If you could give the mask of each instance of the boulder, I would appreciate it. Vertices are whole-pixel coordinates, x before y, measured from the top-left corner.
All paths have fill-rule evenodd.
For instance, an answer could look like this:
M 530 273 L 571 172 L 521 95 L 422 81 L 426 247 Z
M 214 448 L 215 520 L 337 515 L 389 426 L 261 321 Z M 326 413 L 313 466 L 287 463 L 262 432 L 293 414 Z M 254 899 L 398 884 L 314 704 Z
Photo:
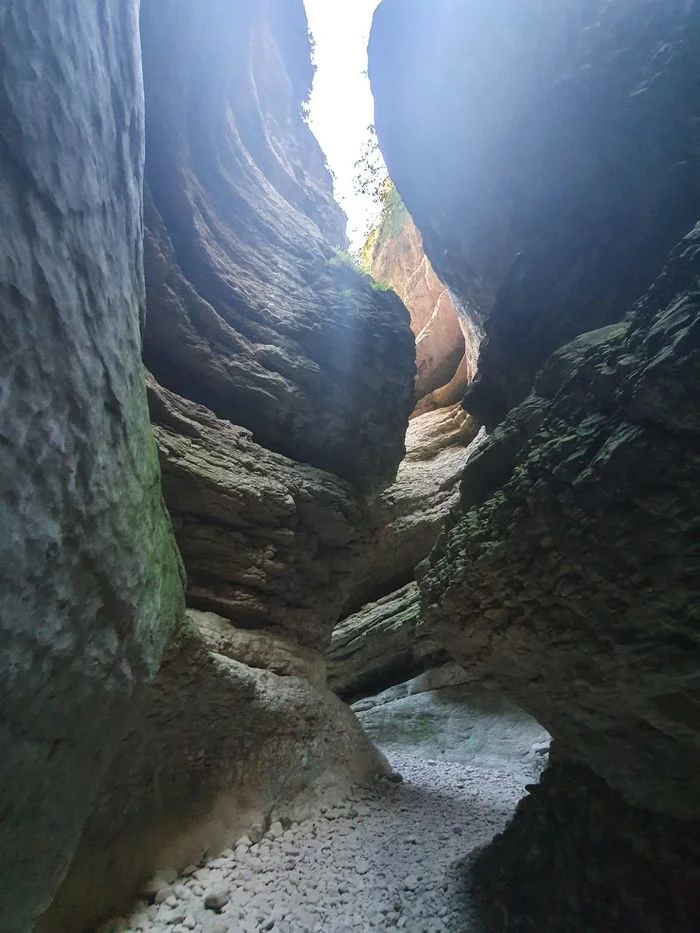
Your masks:
M 160 491 L 158 462 L 149 423 L 140 358 L 139 318 L 143 310 L 142 222 L 143 110 L 138 43 L 137 3 L 112 0 L 99 4 L 78 0 L 50 16 L 44 3 L 3 2 L 0 41 L 1 152 L 0 161 L 0 490 L 0 659 L 2 843 L 0 847 L 0 928 L 6 933 L 27 933 L 64 876 L 104 772 L 148 682 L 154 677 L 167 639 L 183 608 L 181 570 Z

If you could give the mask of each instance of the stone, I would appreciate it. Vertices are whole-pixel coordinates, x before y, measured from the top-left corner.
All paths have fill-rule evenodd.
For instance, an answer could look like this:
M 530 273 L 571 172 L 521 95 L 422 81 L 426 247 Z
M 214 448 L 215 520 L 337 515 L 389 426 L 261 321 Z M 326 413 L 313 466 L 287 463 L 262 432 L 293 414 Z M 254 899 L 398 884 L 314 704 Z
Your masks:
M 364 248 L 369 268 L 374 279 L 393 288 L 407 307 L 411 318 L 411 327 L 416 340 L 416 377 L 415 392 L 417 403 L 414 413 L 420 413 L 459 402 L 475 372 L 480 335 L 467 316 L 460 317 L 448 289 L 437 277 L 423 248 L 421 235 L 393 186 L 389 181 L 384 197 L 380 223 L 370 234 Z
M 404 428 L 413 405 L 414 345 L 407 312 L 395 293 L 379 291 L 336 251 L 345 247 L 344 216 L 332 198 L 332 182 L 319 147 L 300 113 L 312 76 L 306 18 L 301 0 L 271 10 L 249 0 L 231 6 L 222 14 L 215 0 L 194 7 L 186 0 L 178 0 L 165 11 L 159 0 L 144 0 L 141 16 L 147 120 L 145 263 L 148 307 L 144 337 L 144 362 L 161 385 L 208 408 L 218 417 L 249 429 L 260 446 L 343 477 L 363 493 L 374 494 L 392 480 L 402 456 Z M 216 21 L 216 36 L 207 26 Z
M 341 618 L 358 611 L 365 604 L 389 595 L 414 579 L 414 568 L 429 552 L 436 540 L 445 518 L 458 499 L 460 478 L 466 463 L 483 441 L 473 420 L 467 417 L 459 406 L 452 406 L 414 418 L 410 423 L 406 437 L 406 455 L 399 468 L 396 480 L 376 500 L 370 515 L 351 593 L 346 599 Z
M 700 227 L 700 127 L 695 82 L 700 39 L 698 3 L 517 3 L 512 1 L 425 4 L 384 0 L 376 13 L 369 51 L 377 130 L 390 173 L 421 234 L 434 269 L 485 331 L 476 375 L 463 404 L 491 433 L 464 470 L 459 501 L 435 547 L 417 571 L 424 623 L 449 649 L 471 679 L 505 692 L 553 734 L 550 764 L 502 837 L 484 856 L 481 883 L 500 926 L 504 907 L 514 931 L 547 931 L 691 929 L 696 921 L 697 827 L 700 818 L 697 601 L 697 480 Z M 629 867 L 600 885 L 595 874 L 603 852 L 616 852 Z M 631 857 L 647 824 L 654 856 Z M 534 903 L 554 876 L 560 879 L 553 905 Z M 573 850 L 588 856 L 574 865 Z
M 268 836 L 274 840 L 279 839 L 283 834 L 284 830 L 281 822 L 275 820 L 271 825 L 268 831 Z
M 369 49 L 369 71 L 374 95 L 376 131 L 390 176 L 421 234 L 426 254 L 464 313 L 485 330 L 475 383 L 469 387 L 466 405 L 479 421 L 492 427 L 529 393 L 534 376 L 552 352 L 577 335 L 614 322 L 650 286 L 668 253 L 700 216 L 700 189 L 696 183 L 698 133 L 694 70 L 697 42 L 697 3 L 676 2 L 562 4 L 555 0 L 521 3 L 516 0 L 477 0 L 465 7 L 446 0 L 424 5 L 418 0 L 383 0 L 375 15 Z
M 100 6 L 78 0 L 55 17 L 39 6 L 10 0 L 3 3 L 1 36 L 2 157 L 0 161 L 0 422 L 3 426 L 0 459 L 0 657 L 2 845 L 0 851 L 0 928 L 6 933 L 26 933 L 47 906 L 66 871 L 109 760 L 156 671 L 169 634 L 183 609 L 181 572 L 160 491 L 158 466 L 147 416 L 140 358 L 139 321 L 143 314 L 142 209 L 144 118 L 139 65 L 137 3 L 108 0 Z
M 229 891 L 225 889 L 212 889 L 204 895 L 204 905 L 207 909 L 219 912 L 228 904 L 230 897 Z

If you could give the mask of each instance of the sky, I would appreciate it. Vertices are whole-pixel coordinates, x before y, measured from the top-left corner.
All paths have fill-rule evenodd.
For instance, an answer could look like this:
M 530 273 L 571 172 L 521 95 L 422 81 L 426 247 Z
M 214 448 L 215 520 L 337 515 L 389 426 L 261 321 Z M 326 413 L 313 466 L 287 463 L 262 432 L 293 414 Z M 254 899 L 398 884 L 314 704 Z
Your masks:
M 380 0 L 304 0 L 311 33 L 315 42 L 315 61 L 317 70 L 310 101 L 309 125 L 325 153 L 329 167 L 335 176 L 335 196 L 348 216 L 348 234 L 352 247 L 358 247 L 374 221 L 377 210 L 370 199 L 356 194 L 353 190 L 354 164 L 359 159 L 367 134 L 367 128 L 374 120 L 373 100 L 367 76 L 367 47 L 373 14 Z

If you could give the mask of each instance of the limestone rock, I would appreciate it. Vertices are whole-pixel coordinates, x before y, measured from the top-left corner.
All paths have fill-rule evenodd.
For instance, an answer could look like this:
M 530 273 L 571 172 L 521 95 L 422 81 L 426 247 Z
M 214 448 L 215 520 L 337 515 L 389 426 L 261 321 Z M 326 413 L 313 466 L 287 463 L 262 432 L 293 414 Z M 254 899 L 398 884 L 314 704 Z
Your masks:
M 10 0 L 2 5 L 0 40 L 1 153 L 0 158 L 0 542 L 0 661 L 2 842 L 0 846 L 0 928 L 6 933 L 25 933 L 48 902 L 66 870 L 103 772 L 145 686 L 156 672 L 165 642 L 182 608 L 180 569 L 161 497 L 157 459 L 149 425 L 140 360 L 139 316 L 144 304 L 141 236 L 143 123 L 136 3 L 109 0 L 99 5 L 78 0 L 50 16 L 45 6 Z
M 62 933 L 93 928 L 96 922 L 125 908 L 140 882 L 167 866 L 183 867 L 198 863 L 205 852 L 219 853 L 256 823 L 271 819 L 299 820 L 313 813 L 323 799 L 331 801 L 347 793 L 351 785 L 391 771 L 384 757 L 369 744 L 351 710 L 330 692 L 297 675 L 282 676 L 262 667 L 250 667 L 231 656 L 208 618 L 193 612 L 169 647 L 159 673 L 143 707 L 138 726 L 130 733 L 113 763 L 95 809 L 86 826 L 78 855 L 49 913 L 43 917 L 36 933 Z M 266 664 L 262 635 L 258 641 L 259 663 Z M 278 655 L 274 641 L 269 650 L 271 660 Z
M 405 309 L 393 293 L 372 290 L 371 281 L 347 265 L 333 248 L 343 246 L 342 215 L 331 198 L 331 180 L 319 149 L 300 112 L 311 83 L 310 50 L 302 1 L 264 3 L 247 0 L 223 8 L 214 0 L 204 2 L 144 0 L 142 14 L 147 127 L 146 277 L 149 304 L 145 334 L 145 363 L 162 385 L 207 407 L 220 418 L 250 429 L 257 444 L 344 477 L 361 491 L 374 494 L 393 479 L 402 456 L 405 425 L 413 404 L 413 342 Z
M 539 933 L 544 930 L 586 933 L 591 930 L 619 933 L 631 931 L 684 931 L 696 928 L 698 913 L 698 879 L 700 822 L 687 822 L 631 807 L 586 767 L 570 765 L 552 765 L 521 802 L 509 827 L 478 856 L 473 868 L 476 889 L 495 930 L 501 930 L 504 913 L 509 917 L 508 930 L 514 933 Z M 552 884 L 553 879 L 566 879 L 566 883 Z
M 467 460 L 480 447 L 483 437 L 475 438 L 477 427 L 457 404 L 448 408 L 426 413 L 411 420 L 406 437 L 406 456 L 399 468 L 396 481 L 379 496 L 370 515 L 368 537 L 361 551 L 352 592 L 345 606 L 343 616 L 356 611 L 365 603 L 378 599 L 404 586 L 414 578 L 414 568 L 430 551 L 450 509 L 458 500 L 460 479 Z
M 458 402 L 475 374 L 480 334 L 467 316 L 460 317 L 448 289 L 437 277 L 424 250 L 421 235 L 392 185 L 387 193 L 385 206 L 380 224 L 370 235 L 367 246 L 372 248 L 368 260 L 372 275 L 377 281 L 391 285 L 407 307 L 411 318 L 411 327 L 416 339 L 416 384 L 415 391 L 419 413 Z M 440 395 L 435 392 L 449 385 L 449 391 Z
M 329 688 L 349 701 L 375 693 L 393 684 L 402 683 L 428 667 L 447 660 L 447 653 L 439 641 L 420 625 L 420 595 L 416 583 L 412 583 L 374 603 L 369 603 L 335 627 L 327 654 Z
M 700 391 L 700 225 L 678 246 L 659 281 L 621 324 L 583 336 L 557 353 L 542 372 L 531 400 L 513 411 L 480 455 L 507 466 L 481 487 L 481 497 L 468 499 L 422 571 L 428 619 L 464 666 L 496 681 L 556 736 L 561 755 L 586 764 L 632 804 L 677 816 L 700 817 L 700 797 L 694 775 L 700 765 L 700 725 L 696 715 L 696 697 L 700 695 L 698 609 L 694 582 L 700 569 L 694 538 L 698 531 L 698 395 Z M 473 491 L 469 473 L 480 470 L 478 454 L 465 470 L 463 489 Z
M 160 387 L 152 379 L 148 382 L 151 413 L 161 459 L 164 495 L 173 519 L 176 536 L 188 572 L 188 603 L 192 608 L 219 613 L 243 629 L 263 629 L 315 649 L 324 649 L 331 630 L 350 591 L 368 521 L 367 507 L 350 485 L 337 477 L 267 450 L 254 442 L 249 431 L 216 418 L 211 412 Z
M 552 352 L 578 334 L 612 323 L 651 285 L 669 251 L 700 216 L 697 151 L 700 140 L 696 63 L 700 46 L 700 7 L 685 0 L 590 0 L 479 0 L 465 5 L 446 0 L 383 0 L 376 14 L 370 44 L 370 72 L 375 100 L 377 132 L 391 177 L 423 237 L 425 250 L 438 274 L 474 321 L 483 322 L 487 336 L 481 347 L 478 378 L 468 397 L 468 408 L 482 422 L 492 426 L 529 393 L 533 377 Z

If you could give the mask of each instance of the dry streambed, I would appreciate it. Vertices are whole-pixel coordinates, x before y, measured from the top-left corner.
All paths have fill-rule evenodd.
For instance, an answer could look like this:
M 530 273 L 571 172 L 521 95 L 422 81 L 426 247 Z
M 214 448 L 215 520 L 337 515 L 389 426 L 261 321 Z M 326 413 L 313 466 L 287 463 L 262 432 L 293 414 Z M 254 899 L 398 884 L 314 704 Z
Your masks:
M 404 775 L 404 782 L 396 785 L 383 780 L 357 790 L 350 800 L 326 811 L 318 818 L 286 828 L 275 822 L 257 844 L 246 839 L 202 866 L 188 868 L 180 877 L 166 873 L 152 882 L 153 903 L 141 902 L 127 919 L 104 925 L 104 933 L 230 933 L 272 930 L 281 933 L 405 930 L 411 933 L 476 930 L 459 863 L 471 850 L 489 840 L 504 824 L 522 793 L 522 777 L 504 770 L 482 769 L 406 755 L 392 755 L 392 764 Z
M 405 930 L 409 933 L 477 933 L 479 926 L 469 898 L 461 861 L 500 830 L 512 813 L 526 783 L 534 778 L 541 762 L 546 734 L 521 712 L 475 704 L 454 688 L 407 695 L 405 686 L 358 712 L 370 734 L 383 746 L 394 768 L 405 778 L 401 784 L 381 779 L 355 790 L 351 798 L 300 824 L 273 824 L 257 842 L 245 837 L 217 857 L 178 874 L 166 872 L 149 883 L 148 898 L 136 905 L 130 916 L 105 924 L 100 933 L 289 933 Z

